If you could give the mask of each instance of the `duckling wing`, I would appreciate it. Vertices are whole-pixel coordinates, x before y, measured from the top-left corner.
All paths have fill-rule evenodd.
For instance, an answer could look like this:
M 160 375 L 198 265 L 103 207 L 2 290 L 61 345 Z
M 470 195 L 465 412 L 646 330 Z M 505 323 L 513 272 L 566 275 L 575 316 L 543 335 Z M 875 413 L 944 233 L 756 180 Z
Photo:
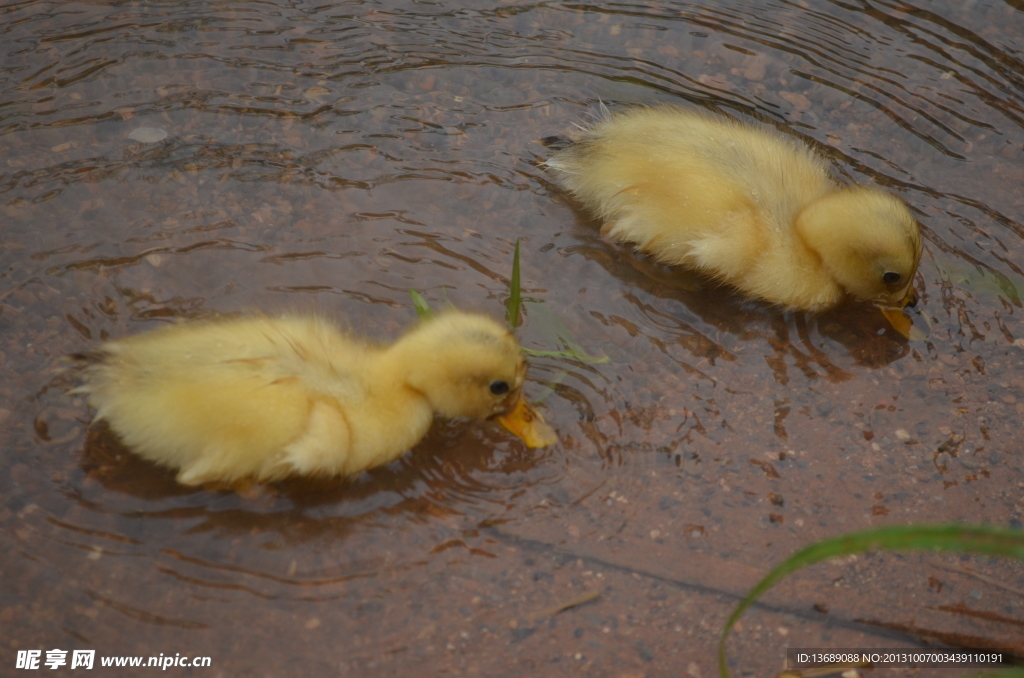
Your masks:
M 349 356 L 355 364 L 363 350 L 332 328 L 312 319 L 251 318 L 204 324 L 174 326 L 107 345 L 103 362 L 88 370 L 86 389 L 100 417 L 106 419 L 127 445 L 149 460 L 180 470 L 179 481 L 190 484 L 213 480 L 231 480 L 251 475 L 265 480 L 283 475 L 279 459 L 286 447 L 307 433 L 318 402 L 339 398 L 358 399 L 362 390 L 357 374 L 340 364 Z M 328 433 L 336 456 L 344 456 L 348 435 L 337 427 Z
M 788 264 L 785 258 L 800 248 L 792 232 L 792 222 L 802 205 L 832 189 L 824 163 L 809 149 L 774 132 L 675 107 L 642 108 L 612 117 L 582 134 L 575 143 L 555 153 L 547 164 L 555 171 L 561 184 L 607 222 L 603 231 L 618 240 L 630 242 L 664 262 L 695 268 L 753 293 L 757 283 L 748 279 L 768 252 L 775 256 L 774 269 Z

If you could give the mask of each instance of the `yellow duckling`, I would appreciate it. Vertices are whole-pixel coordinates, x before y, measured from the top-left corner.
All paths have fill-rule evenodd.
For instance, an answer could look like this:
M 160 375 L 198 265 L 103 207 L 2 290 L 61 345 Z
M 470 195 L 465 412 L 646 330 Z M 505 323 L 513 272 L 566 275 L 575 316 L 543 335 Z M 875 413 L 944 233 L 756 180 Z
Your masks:
M 526 407 L 526 417 L 534 416 L 520 396 L 526 369 L 518 343 L 506 327 L 484 316 L 451 311 L 423 322 L 392 345 L 380 348 L 350 337 L 322 318 L 312 316 L 250 317 L 177 324 L 102 345 L 94 354 L 77 357 L 89 360 L 79 389 L 125 443 L 144 458 L 178 471 L 177 480 L 186 485 L 247 479 L 271 481 L 292 475 L 346 476 L 395 460 L 425 436 L 436 413 L 443 416 L 485 418 Z M 553 442 L 553 434 L 539 421 L 539 442 Z M 529 430 L 532 424 L 511 423 Z
M 613 115 L 570 136 L 549 137 L 543 142 L 557 151 L 545 164 L 555 172 L 560 184 L 605 222 L 603 232 L 620 241 L 632 243 L 665 263 L 692 268 L 732 286 L 748 295 L 787 307 L 819 312 L 836 305 L 847 295 L 885 307 L 903 306 L 914 300 L 912 284 L 922 250 L 917 221 L 902 201 L 880 190 L 861 186 L 843 187 L 831 180 L 826 162 L 805 145 L 775 132 L 677 106 L 634 109 Z

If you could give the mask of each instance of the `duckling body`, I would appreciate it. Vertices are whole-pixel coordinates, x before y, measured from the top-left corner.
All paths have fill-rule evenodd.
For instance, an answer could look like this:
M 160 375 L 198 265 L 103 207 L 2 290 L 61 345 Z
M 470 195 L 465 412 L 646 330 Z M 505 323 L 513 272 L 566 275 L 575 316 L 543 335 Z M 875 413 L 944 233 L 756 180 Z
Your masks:
M 178 471 L 177 481 L 190 485 L 213 481 L 230 483 L 247 477 L 266 482 L 292 475 L 350 475 L 394 460 L 416 444 L 428 431 L 434 416 L 485 418 L 509 410 L 518 396 L 526 374 L 518 344 L 506 328 L 488 317 L 452 311 L 418 325 L 391 346 L 375 346 L 349 336 L 324 319 L 312 316 L 246 317 L 205 322 L 186 322 L 102 345 L 85 371 L 82 389 L 101 418 L 140 456 Z
M 611 116 L 569 137 L 551 137 L 544 142 L 557 150 L 545 164 L 554 171 L 560 184 L 605 222 L 604 232 L 617 240 L 631 243 L 665 263 L 694 269 L 730 285 L 749 296 L 792 308 L 821 311 L 837 304 L 847 295 L 889 306 L 902 305 L 908 298 L 922 247 L 917 223 L 904 203 L 883 191 L 865 187 L 841 187 L 830 178 L 826 162 L 805 145 L 775 132 L 676 106 L 635 109 Z

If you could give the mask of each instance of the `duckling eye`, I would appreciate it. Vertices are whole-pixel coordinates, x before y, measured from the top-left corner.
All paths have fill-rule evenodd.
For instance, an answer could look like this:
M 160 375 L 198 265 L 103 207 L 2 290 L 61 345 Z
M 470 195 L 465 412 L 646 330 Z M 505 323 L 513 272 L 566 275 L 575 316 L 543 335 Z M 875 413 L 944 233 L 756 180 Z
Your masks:
M 489 387 L 491 393 L 498 396 L 507 394 L 509 392 L 510 388 L 508 383 L 504 381 L 499 380 L 491 383 Z
M 883 282 L 888 285 L 899 283 L 901 280 L 901 274 L 894 272 L 890 271 L 884 273 L 883 278 Z

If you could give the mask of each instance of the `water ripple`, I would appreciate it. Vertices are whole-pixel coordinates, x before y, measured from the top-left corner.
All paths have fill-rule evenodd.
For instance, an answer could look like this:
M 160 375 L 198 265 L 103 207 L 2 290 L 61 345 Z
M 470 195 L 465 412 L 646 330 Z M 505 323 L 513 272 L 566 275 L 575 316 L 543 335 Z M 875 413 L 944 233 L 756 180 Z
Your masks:
M 195 634 L 232 648 L 237 620 L 273 608 L 256 662 L 286 642 L 300 649 L 277 653 L 306 673 L 337 673 L 337 668 L 306 663 L 320 631 L 363 643 L 363 656 L 408 641 L 418 661 L 452 639 L 424 628 L 483 628 L 496 610 L 452 612 L 450 602 L 475 586 L 481 600 L 509 600 L 507 583 L 524 574 L 559 570 L 515 545 L 489 542 L 493 525 L 539 529 L 565 552 L 596 535 L 640 552 L 655 534 L 700 533 L 678 553 L 707 549 L 775 563 L 797 542 L 867 515 L 875 492 L 936 519 L 1006 521 L 999 498 L 1016 496 L 1015 423 L 1024 409 L 1019 358 L 1024 287 L 1024 69 L 1020 3 L 871 0 L 648 0 L 441 3 L 159 0 L 139 4 L 24 0 L 0 7 L 0 323 L 1 419 L 10 441 L 0 456 L 1 524 L 17 541 L 17 618 L 39 626 L 33 606 L 69 611 L 59 622 L 93 646 L 114 649 L 124 622 Z M 559 445 L 529 451 L 490 423 L 440 422 L 412 453 L 349 482 L 293 480 L 245 494 L 179 487 L 171 473 L 129 455 L 101 425 L 89 427 L 86 404 L 63 394 L 74 378 L 51 373 L 59 356 L 179 318 L 252 310 L 307 309 L 335 317 L 372 339 L 391 340 L 416 319 L 408 290 L 419 290 L 432 302 L 502 314 L 515 241 L 521 241 L 525 323 L 516 330 L 524 346 L 542 350 L 560 347 L 531 304 L 542 304 L 588 352 L 611 359 L 600 365 L 549 357 L 531 359 L 526 389 L 559 433 Z M 653 266 L 600 236 L 598 226 L 561 195 L 539 163 L 548 153 L 536 140 L 594 120 L 601 100 L 614 110 L 636 103 L 686 103 L 776 127 L 818 148 L 841 179 L 878 183 L 906 199 L 924 227 L 916 323 L 930 325 L 929 339 L 910 343 L 887 332 L 875 309 L 853 305 L 815 316 L 781 311 Z M 992 475 L 935 479 L 932 454 L 954 438 L 963 449 L 954 462 Z M 61 638 L 11 636 L 19 647 L 61 647 Z M 453 666 L 417 665 L 394 675 L 439 673 Z M 405 611 L 409 599 L 441 618 Z M 225 654 L 224 671 L 250 674 Z M 357 662 L 341 672 L 374 673 Z

